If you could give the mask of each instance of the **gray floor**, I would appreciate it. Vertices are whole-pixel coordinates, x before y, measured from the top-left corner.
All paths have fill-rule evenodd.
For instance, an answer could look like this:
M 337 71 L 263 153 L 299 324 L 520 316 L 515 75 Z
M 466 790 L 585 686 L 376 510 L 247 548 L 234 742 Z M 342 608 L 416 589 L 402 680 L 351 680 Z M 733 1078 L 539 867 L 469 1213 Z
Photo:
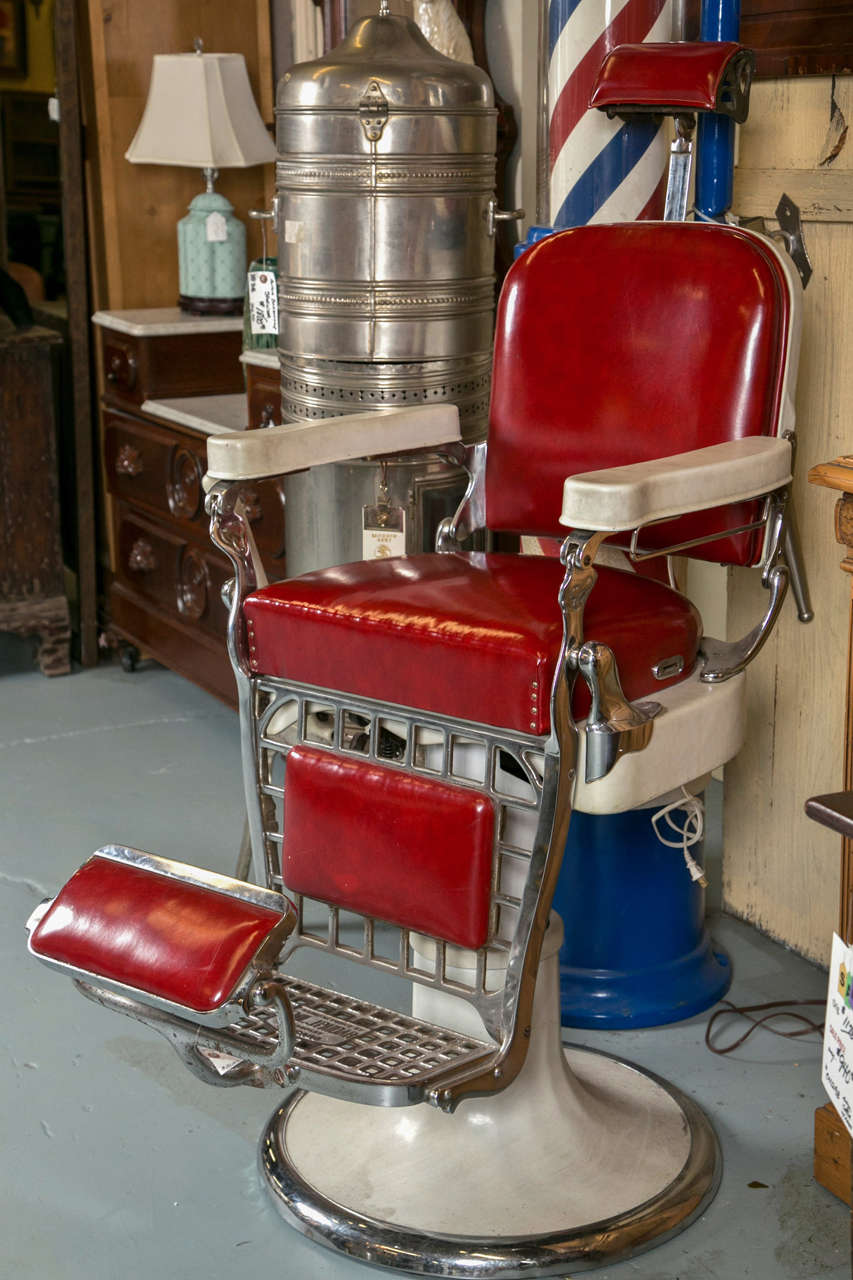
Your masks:
M 275 1100 L 263 1090 L 210 1090 L 187 1073 L 163 1039 L 78 997 L 69 984 L 26 957 L 22 921 L 96 846 L 115 840 L 223 871 L 232 871 L 242 823 L 236 718 L 214 700 L 154 663 L 129 676 L 113 664 L 48 681 L 31 668 L 29 646 L 1 637 L 0 647 L 0 773 L 2 928 L 0 944 L 11 1012 L 3 1021 L 0 1067 L 0 1132 L 3 1154 L 0 1190 L 0 1276 L 134 1280 L 138 1277 L 353 1277 L 368 1275 L 370 1269 L 320 1250 L 284 1225 L 265 1198 L 255 1172 L 255 1142 Z M 706 1213 L 688 1231 L 657 1249 L 597 1273 L 601 1280 L 818 1280 L 839 1280 L 850 1275 L 848 1211 L 811 1179 L 813 1112 L 823 1102 L 817 1037 L 790 1042 L 760 1032 L 729 1058 L 712 1056 L 703 1045 L 706 1015 L 671 1027 L 640 1032 L 574 1034 L 572 1038 L 631 1059 L 678 1083 L 706 1109 L 719 1134 L 726 1162 L 720 1192 Z M 825 974 L 736 921 L 718 917 L 712 928 L 734 959 L 733 997 L 739 1003 L 825 995 Z

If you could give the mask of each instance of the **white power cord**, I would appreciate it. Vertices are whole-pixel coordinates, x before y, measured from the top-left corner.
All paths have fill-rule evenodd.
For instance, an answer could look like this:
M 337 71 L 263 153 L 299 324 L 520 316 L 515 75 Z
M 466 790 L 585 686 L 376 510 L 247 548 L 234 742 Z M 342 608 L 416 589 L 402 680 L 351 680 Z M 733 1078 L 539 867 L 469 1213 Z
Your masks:
M 681 795 L 654 813 L 651 817 L 652 826 L 658 839 L 664 846 L 681 850 L 684 858 L 685 864 L 692 880 L 697 881 L 704 887 L 708 882 L 703 869 L 690 854 L 689 848 L 701 841 L 704 833 L 704 805 L 701 797 L 693 795 L 682 786 Z M 671 831 L 675 833 L 677 839 L 668 838 L 660 829 L 659 823 L 664 820 Z M 673 815 L 676 810 L 684 811 L 683 827 L 673 820 Z

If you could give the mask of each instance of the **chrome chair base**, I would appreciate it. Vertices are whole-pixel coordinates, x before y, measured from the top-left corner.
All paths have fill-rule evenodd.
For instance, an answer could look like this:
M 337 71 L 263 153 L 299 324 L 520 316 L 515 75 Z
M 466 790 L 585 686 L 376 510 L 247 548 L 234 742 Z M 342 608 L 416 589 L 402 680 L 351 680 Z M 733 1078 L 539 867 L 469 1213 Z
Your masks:
M 260 1141 L 259 1162 L 263 1179 L 285 1221 L 312 1240 L 353 1259 L 413 1274 L 454 1277 L 501 1277 L 560 1276 L 608 1264 L 638 1253 L 678 1233 L 702 1212 L 717 1191 L 721 1169 L 719 1146 L 710 1124 L 694 1101 L 655 1075 L 604 1054 L 581 1048 L 562 1049 L 559 1037 L 557 954 L 561 930 L 551 928 L 538 984 L 530 1054 L 517 1080 L 500 1095 L 464 1102 L 452 1116 L 425 1105 L 397 1110 L 369 1107 L 315 1094 L 294 1093 L 273 1115 Z

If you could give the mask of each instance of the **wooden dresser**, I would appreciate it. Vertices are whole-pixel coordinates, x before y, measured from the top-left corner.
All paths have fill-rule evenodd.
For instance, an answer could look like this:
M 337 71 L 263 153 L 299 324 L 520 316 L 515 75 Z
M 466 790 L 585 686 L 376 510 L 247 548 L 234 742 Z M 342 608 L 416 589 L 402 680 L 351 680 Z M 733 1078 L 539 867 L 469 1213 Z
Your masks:
M 280 363 L 277 350 L 266 350 L 252 351 L 244 351 L 240 358 L 245 370 L 248 417 L 249 428 L 264 427 L 281 421 Z
M 243 369 L 240 362 L 242 319 L 188 316 L 175 308 L 134 311 L 103 311 L 94 315 L 106 388 L 101 403 L 103 461 L 107 496 L 111 575 L 108 592 L 109 629 L 121 647 L 124 664 L 132 667 L 137 651 L 143 651 L 233 705 L 237 695 L 225 648 L 227 610 L 221 598 L 222 585 L 233 575 L 229 561 L 210 544 L 202 483 L 206 468 L 206 442 L 210 434 L 245 429 L 248 421 Z M 283 491 L 279 482 L 270 480 L 248 487 L 245 494 L 256 540 L 271 579 L 285 575 Z

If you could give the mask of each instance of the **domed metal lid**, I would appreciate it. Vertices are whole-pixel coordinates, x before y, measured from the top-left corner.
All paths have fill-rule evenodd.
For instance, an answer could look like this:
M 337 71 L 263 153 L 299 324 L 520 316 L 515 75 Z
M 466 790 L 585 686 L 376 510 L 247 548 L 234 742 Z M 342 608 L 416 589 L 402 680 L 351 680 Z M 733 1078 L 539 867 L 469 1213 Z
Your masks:
M 296 65 L 280 79 L 277 91 L 277 110 L 355 109 L 376 84 L 390 111 L 493 111 L 493 90 L 488 76 L 482 69 L 444 56 L 431 46 L 415 23 L 405 17 L 381 12 L 378 16 L 365 18 L 356 23 L 342 42 L 322 58 Z

